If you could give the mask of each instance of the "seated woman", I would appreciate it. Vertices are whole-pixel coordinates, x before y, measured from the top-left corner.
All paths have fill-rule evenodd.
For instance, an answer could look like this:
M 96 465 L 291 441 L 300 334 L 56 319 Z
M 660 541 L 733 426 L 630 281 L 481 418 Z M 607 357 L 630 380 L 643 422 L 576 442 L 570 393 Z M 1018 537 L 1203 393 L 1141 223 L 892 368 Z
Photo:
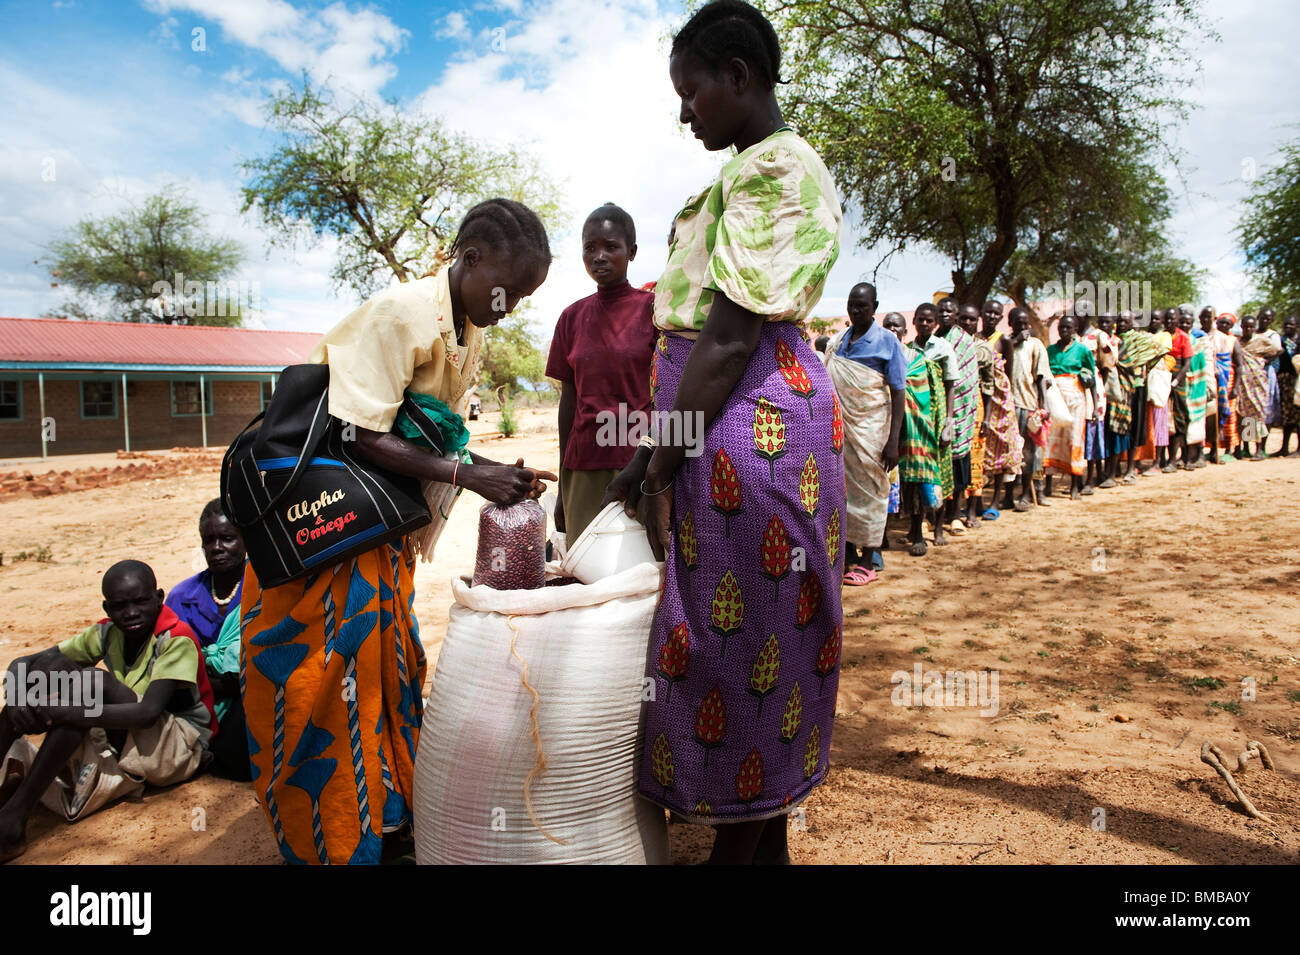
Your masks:
M 167 596 L 166 603 L 190 628 L 203 648 L 215 642 L 227 614 L 239 609 L 245 558 L 245 548 L 241 535 L 225 514 L 220 499 L 213 499 L 204 506 L 199 519 L 199 534 L 207 566 L 205 570 L 178 583 Z
M 38 800 L 72 822 L 140 788 L 143 783 L 165 787 L 189 778 L 203 765 L 216 725 L 211 691 L 193 633 L 165 604 L 151 567 L 137 560 L 123 560 L 111 566 L 102 579 L 103 607 L 108 616 L 52 648 L 15 660 L 6 676 L 6 704 L 0 715 L 0 823 L 0 863 L 19 856 L 26 850 L 26 823 Z M 45 735 L 38 750 L 22 736 Z

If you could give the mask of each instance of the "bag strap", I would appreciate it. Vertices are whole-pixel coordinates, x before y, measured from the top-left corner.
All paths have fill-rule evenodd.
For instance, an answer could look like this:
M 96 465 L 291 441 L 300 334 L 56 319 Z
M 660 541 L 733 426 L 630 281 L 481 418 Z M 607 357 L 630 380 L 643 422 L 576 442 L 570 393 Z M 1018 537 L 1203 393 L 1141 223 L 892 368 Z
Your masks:
M 429 442 L 434 453 L 440 456 L 445 453 L 445 445 L 441 431 L 437 424 L 427 413 L 422 406 L 411 397 L 408 391 L 404 396 L 401 408 L 424 438 Z
M 294 487 L 326 432 L 330 419 L 328 412 L 328 391 L 324 391 L 319 397 L 310 428 L 298 455 L 295 465 L 288 479 L 279 492 L 273 497 L 267 503 L 248 524 L 262 523 L 268 514 L 275 508 Z M 229 468 L 227 463 L 223 461 L 221 494 L 224 500 L 226 495 L 225 483 Z M 241 436 L 264 416 L 265 412 L 261 412 L 240 432 Z M 225 455 L 227 462 L 235 446 L 234 441 Z
M 316 449 L 328 426 L 330 419 L 328 412 L 328 390 L 320 395 L 310 429 L 298 456 L 297 461 L 288 479 L 281 489 L 256 516 L 255 523 L 260 523 L 285 497 L 293 489 Z

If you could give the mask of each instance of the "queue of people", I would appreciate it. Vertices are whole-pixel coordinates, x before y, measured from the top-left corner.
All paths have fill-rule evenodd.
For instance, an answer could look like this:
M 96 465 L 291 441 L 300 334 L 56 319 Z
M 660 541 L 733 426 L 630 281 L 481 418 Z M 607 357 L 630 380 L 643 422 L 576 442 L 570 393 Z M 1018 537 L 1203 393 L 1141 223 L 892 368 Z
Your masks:
M 1006 513 L 1024 513 L 1062 494 L 1074 500 L 1145 477 L 1264 457 L 1270 428 L 1281 427 L 1280 457 L 1288 455 L 1300 412 L 1296 381 L 1299 318 L 1288 316 L 1278 334 L 1271 307 L 1241 318 L 1205 306 L 1194 323 L 1192 306 L 1102 315 L 1093 324 L 1084 306 L 1052 319 L 1057 338 L 1049 346 L 1032 333 L 1029 311 L 1014 306 L 1004 320 L 1000 301 L 959 305 L 951 296 L 916 307 L 908 341 L 902 315 L 891 311 L 876 325 L 876 288 L 863 282 L 848 297 L 849 326 L 825 342 L 825 359 L 844 411 L 850 522 L 844 585 L 860 586 L 876 579 L 890 545 L 884 526 L 890 513 L 908 519 L 909 533 L 901 541 L 915 557 L 928 552 L 922 524 L 928 521 L 933 545 L 947 545 L 946 534 L 964 534 Z

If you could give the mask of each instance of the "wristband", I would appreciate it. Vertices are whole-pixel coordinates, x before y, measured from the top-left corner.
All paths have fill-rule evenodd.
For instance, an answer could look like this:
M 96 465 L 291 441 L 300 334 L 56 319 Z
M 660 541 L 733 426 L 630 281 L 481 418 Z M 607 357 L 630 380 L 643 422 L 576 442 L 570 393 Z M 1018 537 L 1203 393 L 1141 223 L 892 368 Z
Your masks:
M 451 486 L 456 488 L 456 476 L 458 468 L 460 462 L 458 458 L 454 464 L 453 470 L 453 474 L 451 480 Z
M 671 489 L 671 483 L 668 484 L 659 491 L 655 492 L 646 491 L 644 479 L 640 486 L 640 490 L 643 496 L 657 496 L 662 494 Z

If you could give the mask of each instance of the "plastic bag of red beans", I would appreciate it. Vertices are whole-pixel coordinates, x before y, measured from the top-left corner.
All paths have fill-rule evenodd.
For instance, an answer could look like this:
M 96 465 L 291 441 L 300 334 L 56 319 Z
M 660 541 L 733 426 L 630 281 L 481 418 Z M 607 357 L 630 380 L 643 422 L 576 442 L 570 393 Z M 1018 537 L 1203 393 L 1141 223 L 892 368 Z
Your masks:
M 509 507 L 487 503 L 480 509 L 478 542 L 475 571 L 472 580 L 472 586 L 485 586 L 500 590 L 536 589 L 545 585 L 545 543 L 546 513 L 538 502 L 530 499 Z

